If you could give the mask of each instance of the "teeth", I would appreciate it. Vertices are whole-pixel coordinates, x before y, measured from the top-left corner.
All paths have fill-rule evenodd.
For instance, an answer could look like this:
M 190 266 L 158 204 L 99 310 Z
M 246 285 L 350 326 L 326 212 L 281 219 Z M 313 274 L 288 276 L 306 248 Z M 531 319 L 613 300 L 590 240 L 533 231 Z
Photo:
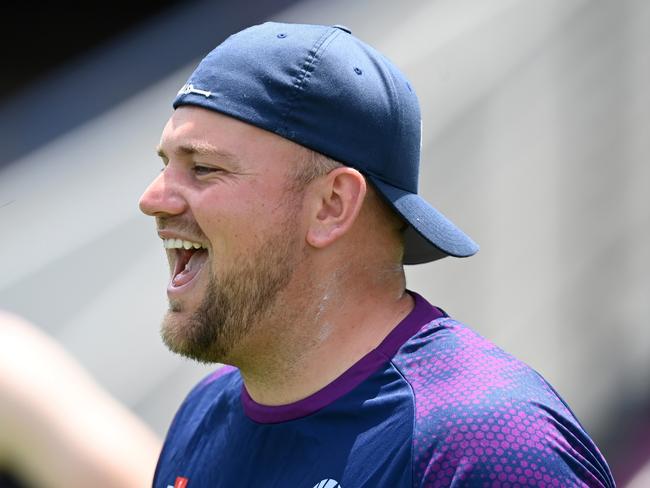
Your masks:
M 200 243 L 178 239 L 164 239 L 163 242 L 164 247 L 168 249 L 184 249 L 188 250 L 193 248 L 196 249 L 201 249 L 201 248 L 205 249 L 206 247 Z

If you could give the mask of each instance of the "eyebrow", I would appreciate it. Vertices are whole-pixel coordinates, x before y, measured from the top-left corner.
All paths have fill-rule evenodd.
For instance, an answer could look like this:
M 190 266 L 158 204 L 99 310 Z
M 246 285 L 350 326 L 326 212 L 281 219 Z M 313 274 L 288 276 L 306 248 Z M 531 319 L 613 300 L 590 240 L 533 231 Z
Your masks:
M 174 151 L 185 156 L 192 156 L 196 155 L 213 157 L 228 163 L 234 167 L 233 169 L 240 169 L 240 162 L 236 155 L 227 151 L 223 150 L 204 142 L 191 142 L 189 143 L 183 144 L 175 148 Z M 167 155 L 161 146 L 157 146 L 156 151 L 159 157 L 168 159 Z

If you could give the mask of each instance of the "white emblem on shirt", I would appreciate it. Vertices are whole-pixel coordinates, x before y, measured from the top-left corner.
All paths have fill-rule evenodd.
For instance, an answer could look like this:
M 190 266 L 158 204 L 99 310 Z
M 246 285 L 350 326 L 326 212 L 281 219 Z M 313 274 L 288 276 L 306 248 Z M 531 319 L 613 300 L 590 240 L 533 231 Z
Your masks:
M 336 480 L 332 479 L 325 479 L 314 485 L 314 487 L 312 488 L 342 488 L 341 486 Z

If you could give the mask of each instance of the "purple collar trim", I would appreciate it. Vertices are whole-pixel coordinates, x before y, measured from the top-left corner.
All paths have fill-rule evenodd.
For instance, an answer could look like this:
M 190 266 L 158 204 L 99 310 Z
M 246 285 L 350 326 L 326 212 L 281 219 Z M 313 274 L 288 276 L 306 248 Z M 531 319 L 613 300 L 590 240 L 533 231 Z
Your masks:
M 388 335 L 377 348 L 369 352 L 340 376 L 320 390 L 305 398 L 293 403 L 277 406 L 268 406 L 257 403 L 251 397 L 242 383 L 241 400 L 245 414 L 253 421 L 264 424 L 285 422 L 307 416 L 327 406 L 352 390 L 369 377 L 392 358 L 404 343 L 425 325 L 438 318 L 445 316 L 444 312 L 428 303 L 425 299 L 416 293 L 409 291 L 415 302 L 414 308 Z

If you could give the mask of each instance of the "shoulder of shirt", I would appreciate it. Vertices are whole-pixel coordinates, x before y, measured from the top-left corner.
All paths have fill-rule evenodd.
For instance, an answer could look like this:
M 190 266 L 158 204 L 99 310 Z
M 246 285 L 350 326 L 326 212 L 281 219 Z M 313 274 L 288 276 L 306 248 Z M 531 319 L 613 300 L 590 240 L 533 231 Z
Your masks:
M 177 411 L 169 427 L 154 476 L 154 486 L 162 463 L 174 456 L 179 446 L 184 446 L 200 427 L 203 418 L 216 409 L 221 409 L 225 411 L 231 411 L 234 404 L 239 398 L 241 379 L 238 369 L 228 366 L 223 366 L 205 377 L 191 390 Z
M 538 463 L 545 460 L 552 465 L 562 464 L 555 456 L 546 452 L 559 447 L 550 445 L 556 439 L 562 439 L 562 455 L 567 458 L 587 460 L 602 481 L 608 480 L 608 470 L 597 449 L 567 405 L 544 378 L 531 367 L 506 352 L 467 326 L 449 317 L 443 317 L 428 323 L 404 344 L 392 362 L 411 388 L 414 406 L 415 476 L 424 480 L 441 468 L 434 459 L 448 456 L 477 465 L 496 467 L 508 452 L 541 452 Z
M 505 351 L 469 327 L 450 317 L 446 316 L 432 321 L 424 326 L 404 344 L 393 360 L 394 365 L 398 368 L 417 396 L 428 395 L 431 391 L 435 391 L 435 400 L 439 405 L 458 402 L 470 409 L 472 406 L 483 407 L 492 402 L 499 403 L 504 399 L 498 393 L 507 391 L 509 400 L 543 401 L 561 402 L 560 408 L 568 408 L 544 378 L 531 367 Z
M 173 431 L 177 423 L 182 423 L 185 418 L 204 414 L 208 410 L 220 401 L 226 401 L 230 402 L 238 400 L 241 387 L 241 377 L 237 368 L 225 365 L 205 376 L 199 383 L 198 382 L 188 394 L 178 410 L 169 431 Z
M 238 373 L 239 370 L 236 367 L 228 365 L 222 365 L 221 367 L 214 371 L 209 374 L 205 377 L 196 385 L 195 389 L 200 389 L 206 387 L 211 384 L 218 382 L 223 382 L 227 379 L 232 379 L 234 373 Z
M 206 376 L 199 382 L 194 387 L 187 396 L 186 402 L 191 398 L 200 397 L 209 391 L 211 394 L 217 391 L 223 390 L 227 390 L 233 387 L 237 387 L 241 378 L 238 369 L 232 366 L 224 365 Z

